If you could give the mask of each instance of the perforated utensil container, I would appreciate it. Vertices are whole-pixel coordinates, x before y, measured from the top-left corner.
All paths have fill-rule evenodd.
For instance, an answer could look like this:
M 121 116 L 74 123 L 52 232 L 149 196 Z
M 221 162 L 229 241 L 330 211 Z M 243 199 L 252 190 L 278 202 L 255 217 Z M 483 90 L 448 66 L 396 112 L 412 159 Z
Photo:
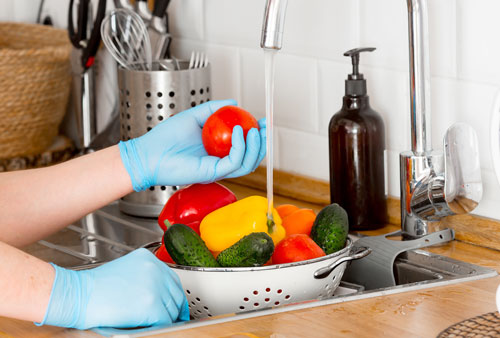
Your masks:
M 118 72 L 118 79 L 120 106 L 121 139 L 124 141 L 141 136 L 163 121 L 180 112 L 210 100 L 211 95 L 210 80 L 210 64 L 202 68 L 188 69 L 188 61 L 179 61 L 179 70 L 160 70 L 146 71 L 126 69 L 119 67 Z M 157 217 L 170 196 L 181 187 L 173 186 L 154 186 L 145 191 L 132 193 L 122 198 L 119 203 L 121 211 L 131 215 L 145 217 Z M 158 69 L 160 65 L 154 64 L 152 69 Z

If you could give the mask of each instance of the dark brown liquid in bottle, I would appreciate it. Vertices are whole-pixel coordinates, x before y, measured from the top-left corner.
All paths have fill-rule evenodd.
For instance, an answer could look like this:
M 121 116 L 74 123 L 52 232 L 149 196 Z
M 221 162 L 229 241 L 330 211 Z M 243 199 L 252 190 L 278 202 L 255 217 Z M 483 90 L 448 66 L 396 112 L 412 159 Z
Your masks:
M 345 96 L 343 100 L 343 108 L 332 117 L 329 126 L 330 166 L 330 190 L 332 203 L 337 203 L 348 212 L 350 230 L 363 230 L 380 228 L 387 223 L 387 213 L 385 183 L 385 130 L 383 122 L 379 114 L 370 108 L 368 96 L 350 97 Z

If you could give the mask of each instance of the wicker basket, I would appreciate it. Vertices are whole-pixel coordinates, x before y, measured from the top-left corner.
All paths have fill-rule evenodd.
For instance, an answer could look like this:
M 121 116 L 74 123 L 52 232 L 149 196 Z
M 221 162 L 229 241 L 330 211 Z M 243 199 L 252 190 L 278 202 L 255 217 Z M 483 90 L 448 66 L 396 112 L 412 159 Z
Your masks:
M 71 74 L 69 59 L 71 47 L 66 31 L 45 26 L 19 23 L 0 23 L 0 158 L 39 154 L 49 147 L 58 133 L 58 129 L 66 110 L 70 90 Z

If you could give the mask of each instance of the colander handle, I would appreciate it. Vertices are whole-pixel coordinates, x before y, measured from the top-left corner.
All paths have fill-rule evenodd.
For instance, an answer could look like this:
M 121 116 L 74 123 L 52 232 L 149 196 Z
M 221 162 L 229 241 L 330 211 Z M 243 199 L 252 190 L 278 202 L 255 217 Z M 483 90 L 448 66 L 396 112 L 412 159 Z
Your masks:
M 319 269 L 314 272 L 314 278 L 321 279 L 326 277 L 337 267 L 341 264 L 350 261 L 359 259 L 365 257 L 372 252 L 372 249 L 367 247 L 359 247 L 357 251 L 353 255 L 349 255 L 341 258 L 335 261 L 329 265 L 325 267 Z

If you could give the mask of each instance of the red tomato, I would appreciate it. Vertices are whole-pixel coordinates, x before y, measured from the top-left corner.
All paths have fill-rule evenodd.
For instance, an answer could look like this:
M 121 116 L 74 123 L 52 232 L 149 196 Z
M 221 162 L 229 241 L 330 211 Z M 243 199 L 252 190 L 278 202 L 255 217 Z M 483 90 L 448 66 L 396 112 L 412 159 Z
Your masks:
M 168 263 L 174 263 L 173 259 L 171 257 L 166 249 L 164 244 L 162 243 L 161 245 L 155 253 L 155 256 L 162 261 Z
M 324 251 L 308 236 L 304 234 L 295 234 L 288 236 L 277 245 L 272 256 L 272 264 L 278 264 L 302 261 L 319 257 L 325 256 Z
M 232 133 L 234 126 L 239 125 L 243 128 L 245 141 L 248 131 L 252 128 L 258 128 L 258 122 L 250 113 L 236 106 L 226 106 L 219 109 L 207 119 L 202 131 L 202 140 L 207 153 L 212 156 L 223 157 L 229 155 L 232 142 L 231 141 Z

